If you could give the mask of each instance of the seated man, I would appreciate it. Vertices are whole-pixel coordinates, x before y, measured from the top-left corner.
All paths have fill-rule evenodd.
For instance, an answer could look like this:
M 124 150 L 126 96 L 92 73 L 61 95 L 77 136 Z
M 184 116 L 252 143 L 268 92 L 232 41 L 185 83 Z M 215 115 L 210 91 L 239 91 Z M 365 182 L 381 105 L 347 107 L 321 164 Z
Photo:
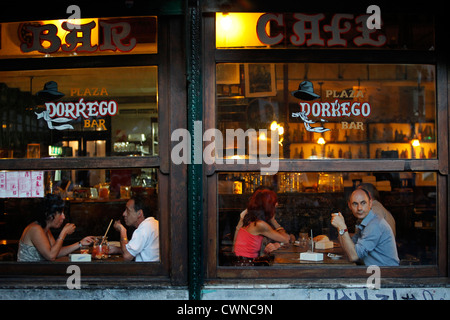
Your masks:
M 331 224 L 338 229 L 340 243 L 342 247 L 351 261 L 363 260 L 365 265 L 390 266 L 395 266 L 399 265 L 399 261 L 395 239 L 392 229 L 386 221 L 373 213 L 372 208 L 372 200 L 369 193 L 363 189 L 357 189 L 351 195 L 348 204 L 354 216 L 356 217 L 359 224 L 356 225 L 354 238 L 350 238 L 344 218 L 341 213 L 337 214 L 333 214 Z
M 128 242 L 126 229 L 119 220 L 114 223 L 114 228 L 120 232 L 120 248 L 114 247 L 110 247 L 110 253 L 122 253 L 125 260 L 135 260 L 136 262 L 151 261 L 160 261 L 159 244 L 159 223 L 155 218 L 149 216 L 148 208 L 146 207 L 144 198 L 138 196 L 134 196 L 127 202 L 125 210 L 123 214 L 126 225 L 135 227 L 136 229 L 133 233 L 132 238 Z
M 360 189 L 364 189 L 369 192 L 372 202 L 372 211 L 378 216 L 385 219 L 386 221 L 390 226 L 393 232 L 395 238 L 396 234 L 396 223 L 394 218 L 390 212 L 380 203 L 380 196 L 378 191 L 373 184 L 369 183 L 362 183 L 356 188 Z

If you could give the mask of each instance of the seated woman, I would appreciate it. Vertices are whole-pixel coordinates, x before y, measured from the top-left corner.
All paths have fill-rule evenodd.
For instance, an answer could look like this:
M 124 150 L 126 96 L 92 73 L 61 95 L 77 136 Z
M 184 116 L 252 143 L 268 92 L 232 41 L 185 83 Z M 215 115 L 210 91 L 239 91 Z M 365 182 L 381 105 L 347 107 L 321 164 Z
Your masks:
M 236 257 L 236 265 L 252 265 L 254 259 L 258 257 L 260 252 L 263 239 L 265 237 L 278 242 L 289 242 L 290 237 L 280 225 L 276 221 L 274 217 L 277 200 L 277 196 L 275 192 L 265 189 L 255 191 L 249 202 L 246 213 L 243 219 L 243 225 L 238 231 L 235 241 L 234 250 Z
M 88 245 L 94 242 L 94 237 L 90 236 L 86 237 L 80 241 L 68 246 L 63 247 L 64 238 L 75 231 L 75 225 L 71 223 L 67 223 L 61 231 L 57 239 L 55 240 L 50 230 L 52 228 L 59 228 L 62 224 L 65 218 L 64 211 L 64 202 L 59 195 L 49 194 L 44 199 L 43 208 L 37 208 L 40 212 L 36 220 L 28 225 L 24 230 L 20 239 L 17 257 L 17 261 L 31 262 L 48 260 L 52 261 L 59 257 L 64 256 L 78 249 L 83 245 Z

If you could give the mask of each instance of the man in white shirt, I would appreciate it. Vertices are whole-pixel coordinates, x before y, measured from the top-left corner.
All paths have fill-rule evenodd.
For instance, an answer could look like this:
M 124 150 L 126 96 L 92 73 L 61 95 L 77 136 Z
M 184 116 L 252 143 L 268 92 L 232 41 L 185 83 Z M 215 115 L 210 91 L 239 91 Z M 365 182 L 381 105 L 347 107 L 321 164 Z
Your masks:
M 114 247 L 110 247 L 110 253 L 122 253 L 125 260 L 134 260 L 138 262 L 160 261 L 159 246 L 159 222 L 153 217 L 149 216 L 148 209 L 145 204 L 145 198 L 138 196 L 134 196 L 127 202 L 125 210 L 123 214 L 126 226 L 131 226 L 137 228 L 133 233 L 132 237 L 128 242 L 126 229 L 119 220 L 114 222 L 114 227 L 120 234 L 120 248 Z

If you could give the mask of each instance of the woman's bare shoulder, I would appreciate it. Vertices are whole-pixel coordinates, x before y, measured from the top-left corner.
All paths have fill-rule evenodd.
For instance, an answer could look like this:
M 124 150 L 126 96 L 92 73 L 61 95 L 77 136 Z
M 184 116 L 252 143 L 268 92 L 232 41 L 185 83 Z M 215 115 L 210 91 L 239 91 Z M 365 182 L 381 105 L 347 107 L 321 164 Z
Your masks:
M 41 225 L 35 222 L 33 222 L 29 224 L 24 231 L 24 235 L 25 233 L 28 237 L 29 238 L 39 235 L 45 235 L 45 232 Z
M 256 223 L 256 227 L 258 230 L 259 231 L 266 231 L 270 229 L 271 229 L 270 225 L 266 222 L 262 220 L 258 220 Z

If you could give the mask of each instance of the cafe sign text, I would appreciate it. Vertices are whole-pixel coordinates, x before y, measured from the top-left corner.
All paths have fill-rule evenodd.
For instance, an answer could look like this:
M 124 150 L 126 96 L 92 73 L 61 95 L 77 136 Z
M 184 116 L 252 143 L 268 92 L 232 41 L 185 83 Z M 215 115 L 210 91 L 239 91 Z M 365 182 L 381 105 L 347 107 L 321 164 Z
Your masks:
M 83 120 L 84 126 L 86 128 L 91 127 L 95 127 L 106 130 L 104 119 L 90 119 L 96 117 L 115 116 L 118 112 L 118 106 L 115 100 L 91 101 L 85 101 L 81 97 L 78 102 L 46 102 L 45 104 L 46 110 L 40 113 L 36 113 L 38 119 L 43 118 L 47 123 L 49 129 L 63 130 L 74 129 L 72 125 L 67 122 L 79 119 Z
M 91 53 L 95 51 L 115 51 L 128 52 L 134 49 L 137 42 L 135 38 L 130 38 L 125 44 L 125 39 L 129 36 L 131 29 L 130 24 L 126 22 L 110 23 L 103 21 L 99 22 L 102 38 L 98 40 L 101 45 L 91 43 L 92 31 L 96 26 L 95 20 L 85 24 L 72 24 L 65 21 L 60 26 L 67 32 L 63 40 L 58 35 L 58 26 L 54 24 L 46 24 L 42 25 L 28 24 L 24 24 L 25 31 L 30 32 L 31 41 L 27 42 L 22 42 L 20 46 L 21 51 L 25 53 L 35 51 L 46 54 L 57 52 L 60 49 L 65 52 L 86 52 Z M 44 47 L 44 43 L 49 44 Z
M 368 19 L 372 16 L 366 15 L 362 15 L 356 16 L 352 14 L 335 14 L 330 18 L 323 13 L 315 14 L 309 14 L 297 13 L 291 14 L 275 13 L 265 13 L 258 19 L 256 29 L 259 40 L 266 45 L 275 45 L 287 40 L 294 46 L 303 47 L 319 46 L 320 47 L 347 47 L 351 45 L 358 47 L 364 46 L 377 47 L 385 46 L 387 38 L 379 29 L 373 28 L 368 28 Z M 265 26 L 270 25 L 270 34 L 268 34 Z

